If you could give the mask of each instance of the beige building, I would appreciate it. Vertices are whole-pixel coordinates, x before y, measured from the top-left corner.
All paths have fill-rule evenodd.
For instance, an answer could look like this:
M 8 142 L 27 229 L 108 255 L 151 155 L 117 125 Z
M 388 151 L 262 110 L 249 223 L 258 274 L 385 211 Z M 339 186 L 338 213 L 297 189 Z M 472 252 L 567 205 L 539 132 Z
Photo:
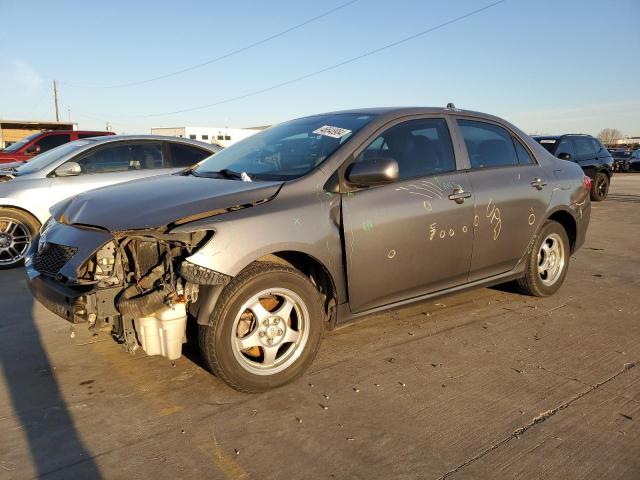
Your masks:
M 268 127 L 239 128 L 217 127 L 194 127 L 184 126 L 182 127 L 151 127 L 151 134 L 158 135 L 162 135 L 193 139 L 226 147 L 234 143 L 250 136 Z
M 0 120 L 0 149 L 5 148 L 19 140 L 34 133 L 38 133 L 45 130 L 77 130 L 77 124 L 69 122 L 42 121 L 20 120 Z

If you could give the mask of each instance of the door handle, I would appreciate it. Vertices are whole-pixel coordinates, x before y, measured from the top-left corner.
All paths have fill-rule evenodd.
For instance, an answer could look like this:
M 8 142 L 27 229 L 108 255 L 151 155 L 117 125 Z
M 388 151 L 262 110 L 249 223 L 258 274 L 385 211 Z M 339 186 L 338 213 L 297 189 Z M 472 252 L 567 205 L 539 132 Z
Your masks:
M 470 192 L 466 192 L 462 189 L 461 188 L 457 188 L 453 190 L 453 193 L 448 196 L 449 199 L 454 201 L 459 204 L 460 204 L 464 203 L 464 199 L 472 197 Z
M 542 190 L 543 187 L 547 185 L 546 181 L 545 183 L 541 178 L 536 178 L 531 182 L 531 186 L 537 189 L 538 190 Z

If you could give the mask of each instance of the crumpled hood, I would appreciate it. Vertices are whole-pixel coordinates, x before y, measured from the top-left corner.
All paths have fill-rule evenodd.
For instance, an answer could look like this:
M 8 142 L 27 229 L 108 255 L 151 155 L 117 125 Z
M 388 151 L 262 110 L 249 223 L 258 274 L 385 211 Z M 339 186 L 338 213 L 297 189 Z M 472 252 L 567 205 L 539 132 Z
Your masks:
M 70 224 L 83 224 L 106 228 L 111 231 L 132 230 L 163 227 L 190 217 L 203 218 L 221 213 L 226 209 L 269 200 L 277 194 L 282 182 L 245 182 L 237 180 L 205 178 L 188 175 L 162 175 L 101 188 L 83 193 L 54 205 L 50 210 L 55 220 Z

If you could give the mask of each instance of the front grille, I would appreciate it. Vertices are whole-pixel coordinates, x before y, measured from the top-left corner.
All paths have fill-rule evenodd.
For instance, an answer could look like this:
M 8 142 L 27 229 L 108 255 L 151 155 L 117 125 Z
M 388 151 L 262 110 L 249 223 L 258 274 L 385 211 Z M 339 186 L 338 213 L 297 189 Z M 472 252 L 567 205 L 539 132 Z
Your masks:
M 56 275 L 60 270 L 73 256 L 77 252 L 76 248 L 51 243 L 47 243 L 34 257 L 33 265 L 39 272 L 52 275 Z

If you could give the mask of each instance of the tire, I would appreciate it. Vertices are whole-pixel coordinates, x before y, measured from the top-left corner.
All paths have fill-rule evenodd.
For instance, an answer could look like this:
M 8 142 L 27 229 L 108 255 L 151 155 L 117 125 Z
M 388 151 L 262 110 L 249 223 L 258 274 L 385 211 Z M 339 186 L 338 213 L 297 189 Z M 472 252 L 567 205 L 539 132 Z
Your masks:
M 249 393 L 262 392 L 286 384 L 299 376 L 309 367 L 316 355 L 324 332 L 324 317 L 322 299 L 319 292 L 305 275 L 289 266 L 265 262 L 256 262 L 242 272 L 227 285 L 221 294 L 207 326 L 199 326 L 199 348 L 206 367 L 213 373 L 234 389 Z
M 24 265 L 24 257 L 31 246 L 31 242 L 38 232 L 40 228 L 40 223 L 33 217 L 25 212 L 8 208 L 0 208 L 0 270 L 15 268 Z
M 522 293 L 534 296 L 544 297 L 554 294 L 563 284 L 568 268 L 570 256 L 570 246 L 567 234 L 563 226 L 555 221 L 547 221 L 541 229 L 533 248 L 526 259 L 525 275 L 517 281 L 518 286 Z M 548 255 L 552 250 L 555 255 Z
M 601 173 L 597 173 L 594 179 L 590 194 L 591 200 L 596 202 L 603 201 L 607 197 L 610 183 L 609 178 L 605 173 L 599 172 Z

